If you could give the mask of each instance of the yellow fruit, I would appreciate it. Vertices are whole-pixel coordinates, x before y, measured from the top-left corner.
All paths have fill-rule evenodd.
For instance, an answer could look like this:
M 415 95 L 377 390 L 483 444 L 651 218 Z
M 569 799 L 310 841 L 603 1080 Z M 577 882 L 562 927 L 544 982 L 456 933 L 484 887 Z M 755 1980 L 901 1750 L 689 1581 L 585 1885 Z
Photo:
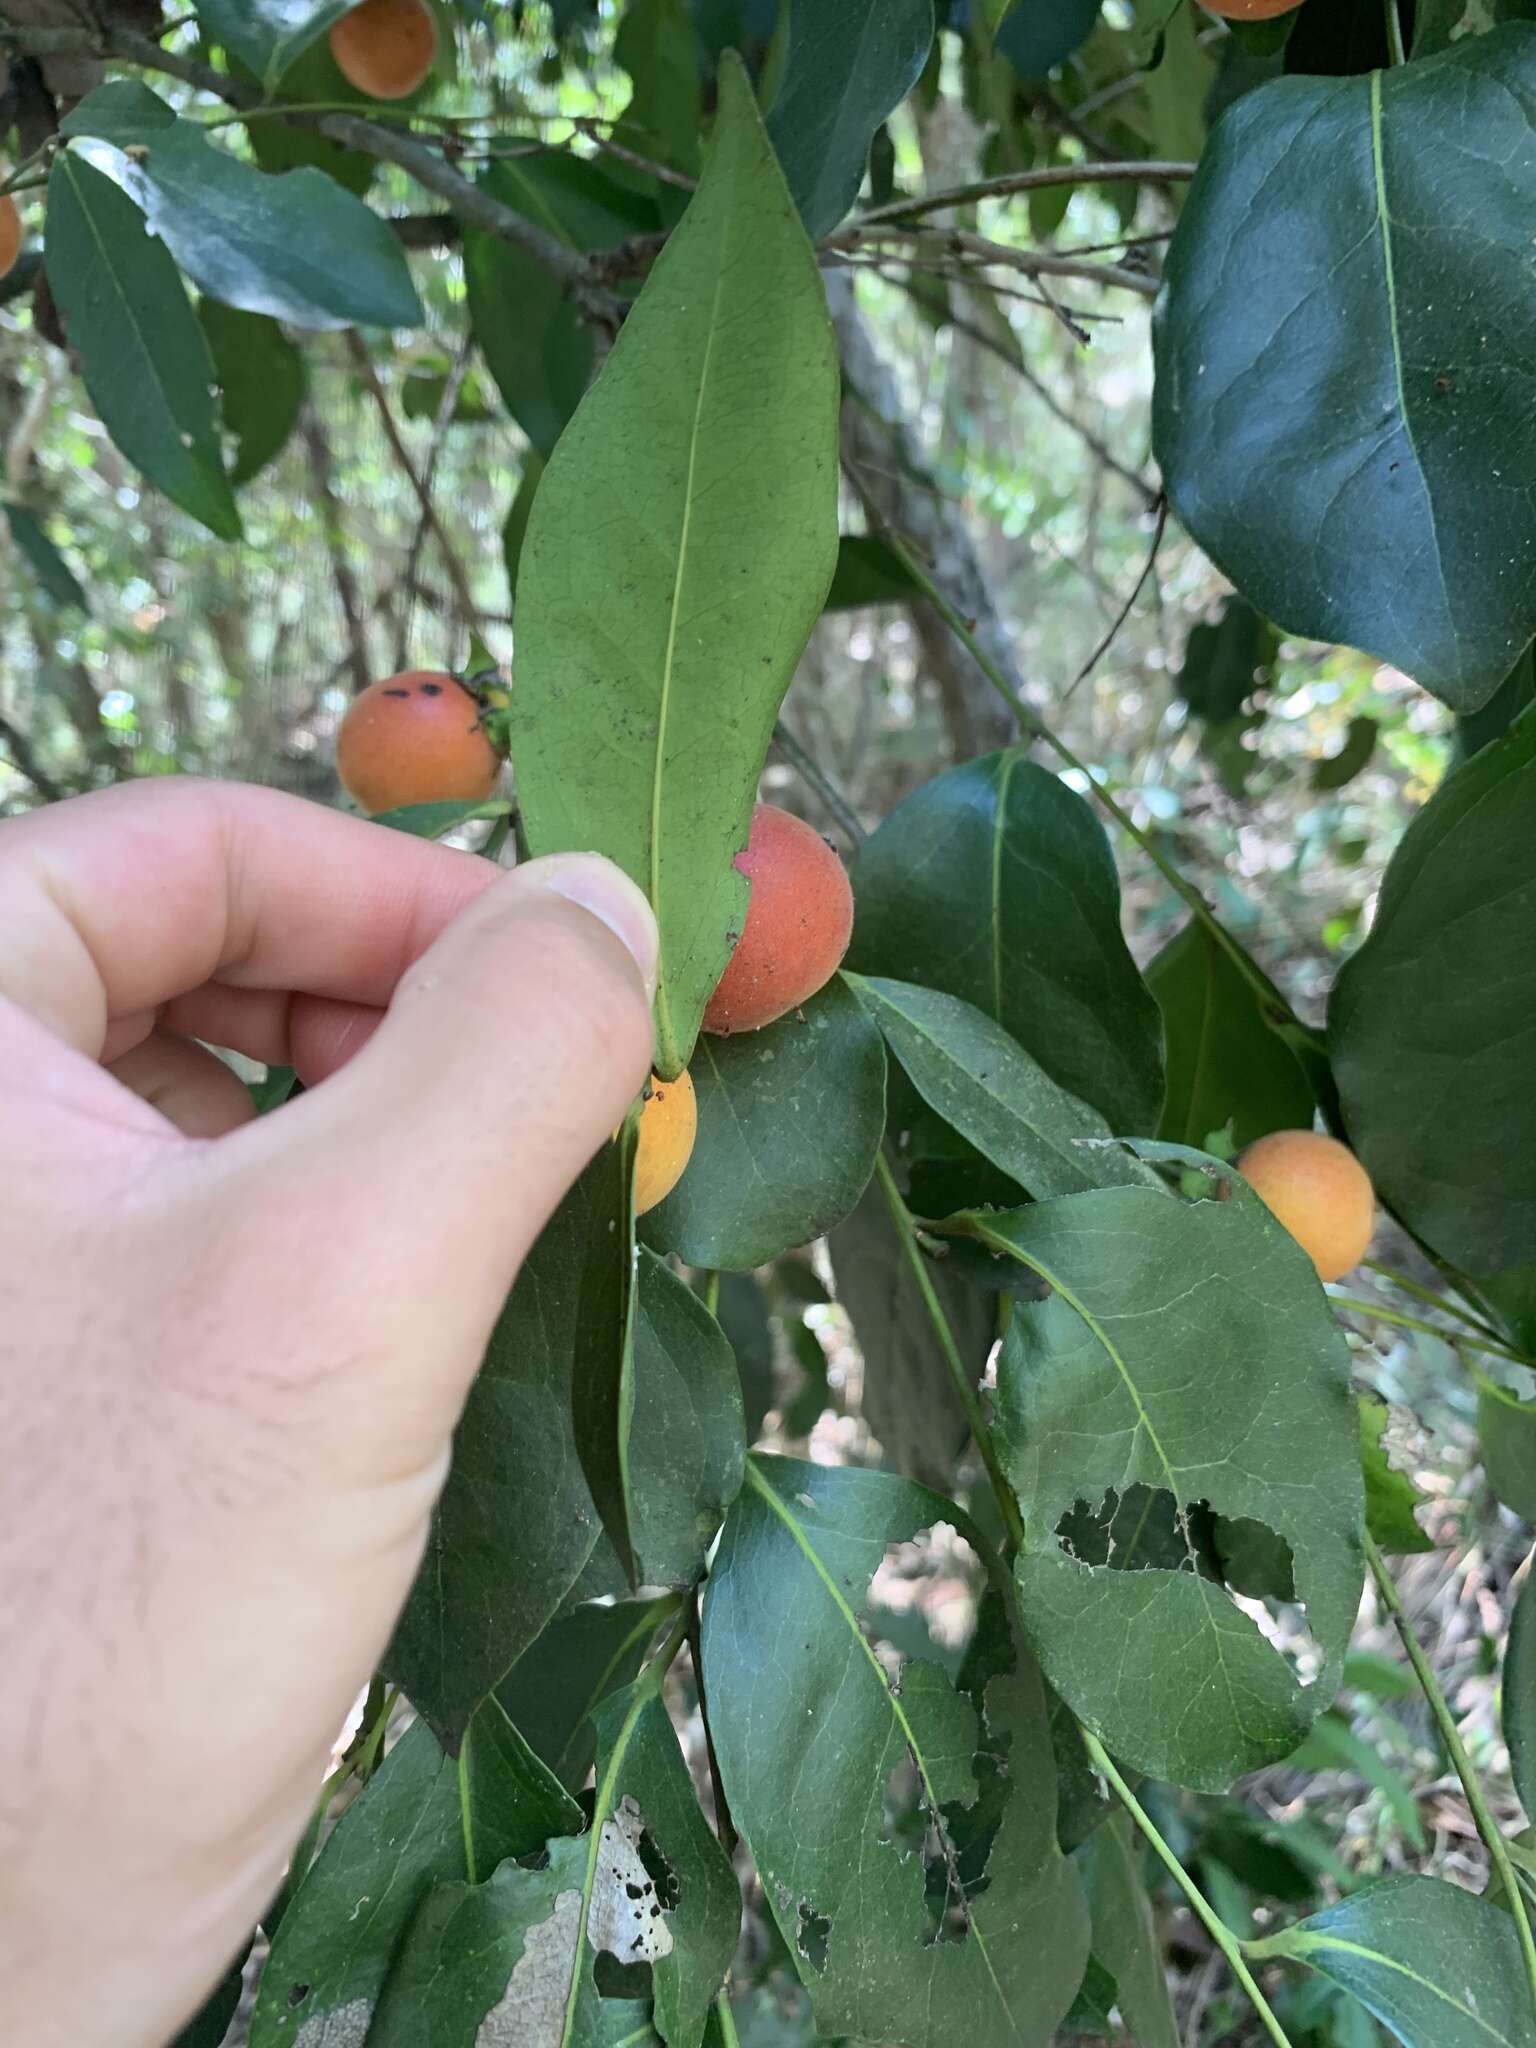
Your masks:
M 674 1189 L 691 1157 L 697 1130 L 696 1090 L 686 1070 L 674 1081 L 664 1081 L 653 1074 L 641 1112 L 634 1172 L 634 1212 L 639 1217 L 661 1202 Z
M 1374 1231 L 1375 1195 L 1370 1178 L 1350 1149 L 1331 1137 L 1304 1129 L 1272 1132 L 1246 1148 L 1237 1159 L 1236 1168 L 1313 1261 L 1321 1281 L 1337 1281 L 1363 1258 Z

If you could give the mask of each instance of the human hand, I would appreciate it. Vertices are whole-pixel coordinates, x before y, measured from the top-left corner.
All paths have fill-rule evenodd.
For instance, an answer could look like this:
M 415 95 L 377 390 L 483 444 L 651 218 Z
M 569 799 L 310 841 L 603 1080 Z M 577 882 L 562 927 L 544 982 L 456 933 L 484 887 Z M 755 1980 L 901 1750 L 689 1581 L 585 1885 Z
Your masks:
M 656 928 L 640 891 L 595 856 L 556 856 L 500 877 L 488 864 L 297 800 L 241 786 L 169 781 L 118 788 L 0 824 L 0 1438 L 0 2039 L 19 2048 L 160 2048 L 212 1983 L 277 1888 L 347 1709 L 381 1653 L 416 1568 L 458 1413 L 515 1270 L 562 1194 L 641 1089 L 649 1067 Z M 296 1067 L 313 1090 L 257 1122 L 239 1080 L 195 1039 Z

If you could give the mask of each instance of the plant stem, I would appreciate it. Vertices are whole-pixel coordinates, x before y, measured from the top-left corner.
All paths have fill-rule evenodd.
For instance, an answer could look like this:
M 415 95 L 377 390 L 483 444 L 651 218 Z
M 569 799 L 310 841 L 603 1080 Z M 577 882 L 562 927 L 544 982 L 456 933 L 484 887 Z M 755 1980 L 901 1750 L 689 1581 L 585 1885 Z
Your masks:
M 853 807 L 794 733 L 780 720 L 774 726 L 773 743 L 820 798 L 827 809 L 856 848 L 868 836 Z
M 898 1188 L 883 1152 L 876 1154 L 876 1174 L 906 1259 L 921 1294 L 943 1356 L 989 1478 L 1013 1550 L 1023 1548 L 1024 1530 L 1018 1503 L 1001 1468 L 982 1406 L 962 1359 L 951 1326 L 936 1293 L 917 1242 L 912 1216 Z
M 1398 1272 L 1379 1260 L 1367 1257 L 1361 1264 L 1400 1290 L 1422 1300 L 1500 1342 L 1499 1334 L 1492 1324 L 1471 1309 L 1448 1298 Z
M 1431 1336 L 1454 1348 L 1463 1346 L 1497 1355 L 1516 1363 L 1529 1366 L 1534 1362 L 1500 1341 L 1457 1331 L 1449 1331 L 1413 1315 L 1364 1300 L 1330 1293 L 1329 1298 L 1335 1307 Z
M 1390 64 L 1394 66 L 1401 65 L 1407 61 L 1397 0 L 1384 0 L 1384 13 Z
M 1248 1966 L 1238 1940 L 1216 1914 L 1138 1800 L 1097 1738 L 1079 1723 L 1079 1730 L 1090 1758 L 1186 1896 L 1191 1907 L 1217 1945 L 1278 2048 L 1291 2048 L 1289 2040 Z
M 715 2008 L 722 2048 L 740 2048 L 739 2037 L 730 2008 L 727 1990 L 722 1989 L 715 2002 Z
M 704 1306 L 712 1316 L 717 1316 L 721 1284 L 721 1276 L 718 1269 L 708 1269 L 698 1274 L 697 1279 L 696 1291 Z
M 1447 1699 L 1409 1621 L 1397 1587 L 1372 1536 L 1364 1532 L 1365 1555 L 1379 1595 L 1392 1620 L 1464 1790 L 1472 1816 L 1509 1898 L 1533 2002 L 1536 2008 L 1536 1944 L 1524 1894 L 1507 1849 L 1503 1833 L 1489 1807 L 1480 1782 L 1463 1743 Z

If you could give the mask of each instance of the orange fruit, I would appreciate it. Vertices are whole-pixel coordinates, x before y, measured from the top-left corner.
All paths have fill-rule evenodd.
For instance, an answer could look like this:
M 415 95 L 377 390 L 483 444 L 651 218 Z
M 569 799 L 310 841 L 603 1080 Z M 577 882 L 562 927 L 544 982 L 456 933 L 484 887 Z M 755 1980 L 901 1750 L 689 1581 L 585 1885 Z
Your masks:
M 415 670 L 376 681 L 354 699 L 342 719 L 336 743 L 336 769 L 345 789 L 362 810 L 372 815 L 406 805 L 432 801 L 480 802 L 492 795 L 502 762 L 482 727 L 478 700 L 457 678 L 446 672 Z
M 641 1110 L 634 1171 L 633 1195 L 635 1216 L 642 1215 L 666 1198 L 679 1181 L 693 1151 L 697 1130 L 697 1107 L 695 1090 L 690 1075 L 686 1071 L 670 1082 L 653 1075 Z
M 0 278 L 9 273 L 19 256 L 24 241 L 24 231 L 19 210 L 13 197 L 9 193 L 0 195 Z
M 1335 1138 L 1307 1130 L 1281 1130 L 1264 1136 L 1246 1148 L 1235 1162 L 1238 1171 L 1311 1258 L 1321 1280 L 1335 1282 L 1359 1262 L 1369 1246 L 1374 1231 L 1375 1199 L 1372 1181 L 1353 1153 Z
M 754 810 L 747 848 L 733 863 L 752 882 L 749 905 L 740 939 L 703 1015 L 703 1030 L 723 1035 L 755 1030 L 779 1018 L 820 990 L 840 965 L 852 936 L 853 898 L 847 875 L 835 851 L 806 822 L 776 807 L 759 803 Z
M 401 99 L 416 91 L 429 75 L 436 57 L 437 37 L 435 18 L 425 0 L 364 0 L 333 24 L 327 36 L 332 55 L 345 78 L 360 91 L 381 100 Z

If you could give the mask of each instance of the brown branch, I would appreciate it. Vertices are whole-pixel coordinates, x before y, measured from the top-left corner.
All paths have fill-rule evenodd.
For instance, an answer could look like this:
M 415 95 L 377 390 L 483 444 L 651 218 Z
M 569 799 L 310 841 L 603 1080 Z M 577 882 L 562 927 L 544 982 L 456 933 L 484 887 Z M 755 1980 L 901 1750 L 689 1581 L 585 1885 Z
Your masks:
M 345 554 L 345 524 L 333 481 L 333 465 L 329 443 L 318 415 L 312 407 L 305 406 L 299 428 L 308 453 L 315 495 L 319 503 L 334 581 L 348 633 L 349 652 L 342 666 L 351 666 L 354 693 L 360 693 L 372 681 L 363 608 L 355 576 Z
M 434 421 L 432 437 L 422 475 L 422 509 L 415 528 L 397 587 L 404 592 L 396 617 L 395 661 L 397 669 L 405 668 L 413 599 L 417 594 L 417 570 L 429 523 L 428 518 L 437 466 L 469 367 L 474 341 L 467 335 L 448 373 Z
M 915 216 L 988 199 L 1052 187 L 1113 182 L 1177 182 L 1191 179 L 1197 166 L 1192 162 L 1122 160 L 1087 164 L 1052 165 L 981 180 L 911 198 L 894 201 L 856 217 L 848 226 L 856 231 L 883 222 L 911 220 Z
M 1156 297 L 1158 281 L 1147 272 L 1114 264 L 1099 264 L 1045 250 L 1017 249 L 965 230 L 905 227 L 898 223 L 879 222 L 867 229 L 857 224 L 832 235 L 821 244 L 823 257 L 855 252 L 886 240 L 905 243 L 924 257 L 968 257 L 984 265 L 1003 265 L 1031 277 L 1060 276 Z

